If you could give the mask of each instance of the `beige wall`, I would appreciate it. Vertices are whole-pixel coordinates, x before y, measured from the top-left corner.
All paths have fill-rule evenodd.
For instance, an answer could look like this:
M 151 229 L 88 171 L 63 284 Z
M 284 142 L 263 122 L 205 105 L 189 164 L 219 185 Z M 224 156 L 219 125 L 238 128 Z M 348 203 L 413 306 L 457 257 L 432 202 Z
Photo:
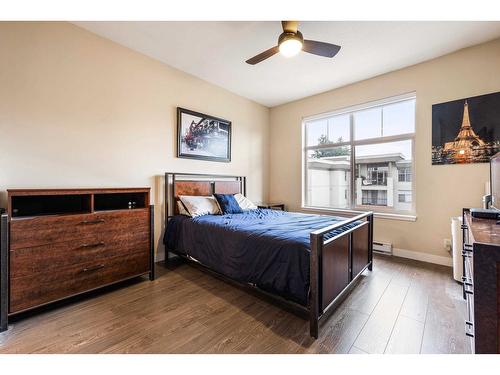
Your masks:
M 248 195 L 255 200 L 267 199 L 268 181 L 268 146 L 269 110 L 265 107 L 156 61 L 68 23 L 12 23 L 0 22 L 0 192 L 0 207 L 5 205 L 5 188 L 102 187 L 149 186 L 153 188 L 154 203 L 158 204 L 156 211 L 156 235 L 159 240 L 161 220 L 161 192 L 155 176 L 161 175 L 166 171 L 201 172 L 246 175 L 248 179 Z M 180 106 L 231 120 L 233 125 L 232 162 L 228 164 L 175 158 L 176 106 Z
M 162 223 L 160 175 L 167 171 L 181 171 L 248 175 L 249 195 L 253 200 L 265 200 L 269 196 L 272 200 L 283 201 L 292 209 L 300 210 L 301 190 L 301 121 L 302 117 L 413 91 L 417 93 L 416 166 L 416 184 L 417 222 L 407 222 L 383 219 L 376 220 L 375 239 L 391 241 L 398 248 L 444 256 L 443 239 L 449 237 L 449 217 L 460 214 L 462 206 L 479 206 L 488 176 L 488 165 L 431 166 L 431 104 L 465 97 L 500 91 L 500 40 L 469 48 L 441 58 L 271 109 L 262 106 L 67 23 L 12 23 L 0 22 L 0 205 L 5 205 L 5 189 L 17 187 L 90 187 L 149 186 L 153 188 L 153 203 L 157 204 L 156 215 L 156 233 L 158 242 Z M 179 159 L 175 157 L 175 110 L 177 105 L 226 118 L 233 122 L 233 161 L 229 164 Z
M 442 241 L 450 236 L 450 217 L 460 215 L 462 207 L 480 206 L 485 184 L 489 177 L 487 164 L 431 166 L 431 104 L 500 91 L 500 39 L 476 46 L 430 61 L 324 93 L 280 106 L 271 109 L 270 180 L 270 200 L 283 200 L 291 209 L 300 210 L 301 200 L 301 121 L 303 117 L 414 91 L 417 95 L 416 114 L 416 191 L 414 195 L 416 200 L 417 222 L 408 222 L 384 219 L 375 219 L 375 239 L 382 241 L 390 241 L 397 248 L 447 257 Z M 333 61 L 332 74 L 336 74 Z

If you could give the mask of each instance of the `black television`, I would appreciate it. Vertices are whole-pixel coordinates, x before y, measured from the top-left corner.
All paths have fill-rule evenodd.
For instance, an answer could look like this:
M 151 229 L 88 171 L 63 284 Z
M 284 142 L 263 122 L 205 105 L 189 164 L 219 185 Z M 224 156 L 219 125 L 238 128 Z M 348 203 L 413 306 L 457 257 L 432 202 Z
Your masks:
M 491 200 L 491 204 L 490 208 L 500 210 L 500 152 L 493 156 L 490 160 L 490 184 Z

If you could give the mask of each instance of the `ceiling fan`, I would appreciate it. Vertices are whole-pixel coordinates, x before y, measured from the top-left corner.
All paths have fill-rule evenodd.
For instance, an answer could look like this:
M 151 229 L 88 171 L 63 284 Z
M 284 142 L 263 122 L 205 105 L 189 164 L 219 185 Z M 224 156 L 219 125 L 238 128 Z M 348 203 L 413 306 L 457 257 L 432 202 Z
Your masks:
M 274 55 L 279 52 L 286 57 L 294 56 L 302 50 L 309 53 L 321 56 L 332 58 L 337 54 L 341 47 L 337 45 L 328 43 L 311 40 L 304 40 L 302 33 L 298 29 L 298 21 L 282 21 L 283 32 L 278 39 L 278 45 L 267 50 L 247 60 L 246 63 L 254 65 Z

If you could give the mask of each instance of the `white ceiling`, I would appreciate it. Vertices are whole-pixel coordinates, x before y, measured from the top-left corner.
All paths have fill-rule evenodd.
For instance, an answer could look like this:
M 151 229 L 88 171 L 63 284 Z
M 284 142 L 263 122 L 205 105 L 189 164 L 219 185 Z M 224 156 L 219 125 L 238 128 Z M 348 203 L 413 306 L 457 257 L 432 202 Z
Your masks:
M 343 21 L 339 22 L 300 22 L 299 27 L 305 38 L 333 43 L 343 46 L 338 55 L 332 59 L 316 56 L 303 52 L 291 58 L 286 58 L 278 54 L 254 66 L 246 64 L 245 60 L 275 45 L 282 30 L 280 22 L 188 22 L 176 21 L 158 22 L 74 22 L 79 26 L 235 93 L 270 107 L 312 95 L 441 56 L 459 49 L 500 37 L 500 22 L 380 22 L 376 21 L 360 22 Z

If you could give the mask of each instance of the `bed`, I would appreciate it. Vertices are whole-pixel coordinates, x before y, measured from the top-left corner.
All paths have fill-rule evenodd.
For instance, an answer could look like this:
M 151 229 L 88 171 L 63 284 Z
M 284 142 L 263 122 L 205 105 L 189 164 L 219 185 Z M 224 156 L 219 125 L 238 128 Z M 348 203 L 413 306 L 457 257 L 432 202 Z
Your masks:
M 178 213 L 177 201 L 181 195 L 209 196 L 213 194 L 246 194 L 246 177 L 237 176 L 199 175 L 193 174 L 165 173 L 165 214 L 166 226 L 164 238 L 167 260 L 169 251 L 224 279 L 259 292 L 283 306 L 309 319 L 311 337 L 318 338 L 319 323 L 329 315 L 356 285 L 356 281 L 366 268 L 372 270 L 373 213 L 365 212 L 348 218 L 328 215 L 315 215 L 266 209 L 246 210 L 242 213 L 222 215 L 206 215 L 193 218 Z

